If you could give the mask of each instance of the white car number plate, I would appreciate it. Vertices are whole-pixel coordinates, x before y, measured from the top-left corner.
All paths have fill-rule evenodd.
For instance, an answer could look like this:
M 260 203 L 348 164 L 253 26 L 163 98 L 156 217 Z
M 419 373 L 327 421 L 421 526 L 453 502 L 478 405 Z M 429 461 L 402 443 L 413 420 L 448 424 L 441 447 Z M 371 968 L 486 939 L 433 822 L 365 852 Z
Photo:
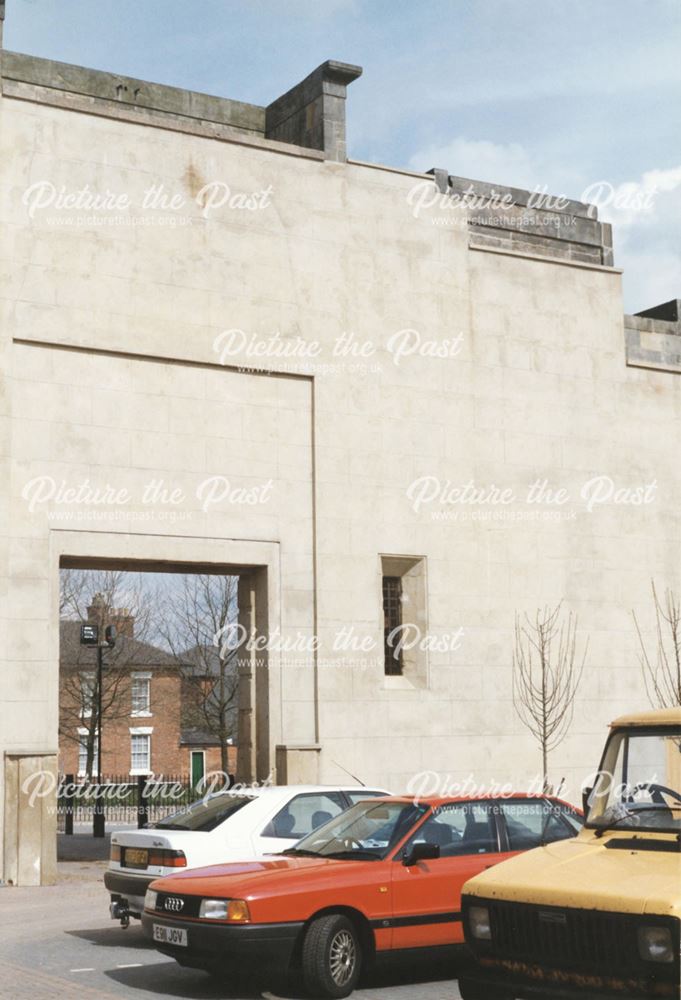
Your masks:
M 187 933 L 186 929 L 169 927 L 163 925 L 153 924 L 153 940 L 172 945 L 187 947 L 188 945 Z

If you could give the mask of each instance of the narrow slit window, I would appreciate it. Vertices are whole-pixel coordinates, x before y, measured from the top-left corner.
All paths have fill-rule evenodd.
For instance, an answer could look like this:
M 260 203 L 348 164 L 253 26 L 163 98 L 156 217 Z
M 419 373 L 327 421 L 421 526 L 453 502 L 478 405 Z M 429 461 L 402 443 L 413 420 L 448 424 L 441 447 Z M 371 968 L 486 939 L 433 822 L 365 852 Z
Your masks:
M 384 643 L 384 667 L 386 675 L 401 675 L 403 670 L 402 650 L 398 645 L 400 637 L 399 629 L 402 625 L 402 581 L 400 576 L 383 576 Z

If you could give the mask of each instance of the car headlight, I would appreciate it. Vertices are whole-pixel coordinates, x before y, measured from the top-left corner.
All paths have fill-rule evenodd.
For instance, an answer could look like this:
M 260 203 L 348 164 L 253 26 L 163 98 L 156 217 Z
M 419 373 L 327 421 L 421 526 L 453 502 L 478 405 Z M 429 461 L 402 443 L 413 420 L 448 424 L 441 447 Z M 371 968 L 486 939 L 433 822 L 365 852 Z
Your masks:
M 468 918 L 470 930 L 473 937 L 479 940 L 491 940 L 492 938 L 490 917 L 488 908 L 481 906 L 472 906 L 468 912 Z
M 155 890 L 147 889 L 145 895 L 144 904 L 145 908 L 151 910 L 156 909 L 157 898 L 158 894 Z
M 250 913 L 246 901 L 235 899 L 228 900 L 212 899 L 203 899 L 200 905 L 199 917 L 204 919 L 223 920 L 238 923 L 250 922 Z
M 639 927 L 638 934 L 638 945 L 641 958 L 647 961 L 659 963 L 672 963 L 675 959 L 671 932 L 668 927 L 651 927 Z

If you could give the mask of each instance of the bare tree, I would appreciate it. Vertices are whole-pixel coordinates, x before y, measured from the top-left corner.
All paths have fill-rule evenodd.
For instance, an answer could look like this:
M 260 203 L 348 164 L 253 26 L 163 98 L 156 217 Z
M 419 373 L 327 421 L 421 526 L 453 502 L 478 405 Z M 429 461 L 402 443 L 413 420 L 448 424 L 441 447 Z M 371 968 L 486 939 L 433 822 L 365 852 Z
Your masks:
M 86 775 L 91 778 L 96 769 L 97 734 L 110 722 L 130 716 L 131 671 L 124 669 L 129 655 L 125 646 L 125 635 L 113 649 L 104 652 L 106 668 L 102 673 L 101 726 L 98 715 L 97 662 L 95 649 L 79 645 L 78 637 L 63 627 L 60 654 L 60 696 L 59 729 L 60 740 L 86 746 Z M 60 619 L 67 627 L 69 622 L 89 622 L 98 626 L 101 639 L 107 625 L 119 620 L 122 607 L 134 624 L 136 640 L 143 642 L 150 631 L 154 617 L 153 601 L 150 592 L 139 575 L 116 571 L 98 571 L 63 569 L 60 573 Z
M 583 671 L 588 645 L 588 641 L 580 663 L 576 658 L 576 618 L 570 613 L 566 620 L 561 621 L 562 601 L 555 608 L 545 607 L 536 611 L 534 617 L 516 615 L 513 663 L 513 699 L 516 712 L 541 748 L 544 791 L 549 791 L 548 768 L 548 756 L 564 739 L 572 721 L 576 695 Z
M 235 734 L 235 715 L 238 693 L 237 649 L 223 639 L 236 622 L 238 612 L 237 595 L 238 577 L 207 574 L 193 574 L 182 577 L 182 585 L 169 587 L 166 594 L 163 634 L 182 672 L 183 686 L 183 720 L 188 729 L 195 727 L 209 734 L 220 746 L 222 771 L 228 773 L 228 747 Z
M 641 649 L 640 661 L 648 698 L 654 708 L 667 708 L 681 706 L 681 605 L 675 593 L 669 588 L 665 589 L 664 602 L 658 595 L 653 579 L 651 584 L 655 614 L 655 653 L 649 653 L 634 610 L 632 614 Z

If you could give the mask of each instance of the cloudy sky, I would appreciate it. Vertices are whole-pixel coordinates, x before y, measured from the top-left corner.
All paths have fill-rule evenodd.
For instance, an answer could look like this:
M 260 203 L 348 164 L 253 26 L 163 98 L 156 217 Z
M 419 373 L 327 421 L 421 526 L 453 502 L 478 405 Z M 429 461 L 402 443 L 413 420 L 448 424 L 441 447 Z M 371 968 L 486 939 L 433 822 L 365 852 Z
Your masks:
M 349 148 L 351 157 L 420 170 L 438 166 L 460 175 L 577 197 L 600 190 L 601 217 L 615 223 L 615 262 L 624 268 L 625 309 L 630 313 L 681 295 L 681 0 L 191 0 L 7 0 L 6 43 L 7 48 L 261 104 L 269 103 L 329 57 L 362 65 L 365 74 L 349 88 Z

